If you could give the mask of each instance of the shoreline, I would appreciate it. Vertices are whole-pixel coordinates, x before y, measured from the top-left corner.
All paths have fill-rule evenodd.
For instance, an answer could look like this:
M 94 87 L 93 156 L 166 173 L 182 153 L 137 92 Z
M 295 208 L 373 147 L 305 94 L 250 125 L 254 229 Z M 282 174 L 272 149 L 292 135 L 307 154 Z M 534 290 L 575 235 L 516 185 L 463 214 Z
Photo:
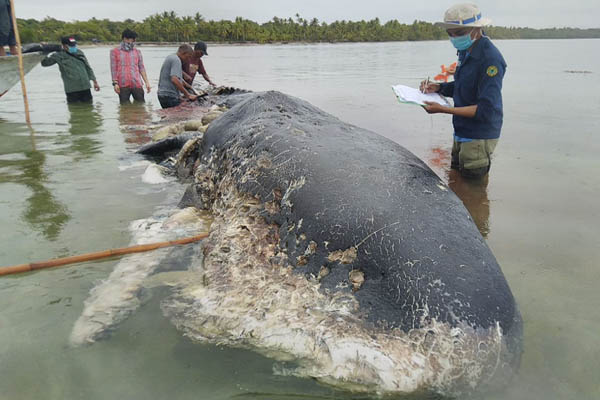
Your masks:
M 395 43 L 444 41 L 448 39 L 430 39 L 426 40 L 415 40 L 393 41 L 304 41 L 277 41 L 261 43 L 259 42 L 215 42 L 205 41 L 209 46 L 230 47 L 263 46 L 267 45 L 274 46 L 283 46 L 296 45 L 300 46 L 318 44 L 361 44 Z M 192 45 L 196 42 L 180 41 L 182 42 L 136 42 L 136 47 L 175 47 L 186 43 Z M 495 41 L 530 40 L 534 41 L 543 40 L 600 40 L 600 38 L 531 38 L 527 39 L 519 38 L 505 38 L 503 39 L 492 39 Z M 77 43 L 81 47 L 95 47 L 118 46 L 121 42 L 95 42 L 81 41 Z M 53 42 L 44 42 L 50 44 Z

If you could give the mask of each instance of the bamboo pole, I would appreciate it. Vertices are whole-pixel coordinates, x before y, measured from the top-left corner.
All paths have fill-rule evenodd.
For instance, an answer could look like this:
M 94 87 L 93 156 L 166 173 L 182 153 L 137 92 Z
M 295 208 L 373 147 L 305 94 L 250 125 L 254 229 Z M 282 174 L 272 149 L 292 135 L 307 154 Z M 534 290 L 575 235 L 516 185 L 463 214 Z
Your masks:
M 20 74 L 21 85 L 24 102 L 25 114 L 26 122 L 29 126 L 31 124 L 27 94 L 27 92 L 24 77 L 25 76 L 24 72 L 23 59 L 21 49 L 21 44 L 20 37 L 14 4 L 14 0 L 10 0 L 12 22 L 15 35 L 17 52 Z
M 6 267 L 0 267 L 0 276 L 10 275 L 48 268 L 56 267 L 69 264 L 78 263 L 106 258 L 134 253 L 146 252 L 160 248 L 178 245 L 182 245 L 196 242 L 208 237 L 208 233 L 204 233 L 199 235 L 182 239 L 170 241 L 113 249 L 97 252 L 62 258 L 55 259 L 43 262 L 32 263 Z

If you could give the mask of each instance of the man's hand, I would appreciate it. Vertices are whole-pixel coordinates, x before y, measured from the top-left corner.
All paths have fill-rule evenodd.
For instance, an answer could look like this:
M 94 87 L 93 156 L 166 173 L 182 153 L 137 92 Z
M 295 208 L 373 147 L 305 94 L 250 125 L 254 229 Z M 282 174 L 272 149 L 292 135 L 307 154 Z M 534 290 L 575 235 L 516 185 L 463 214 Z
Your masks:
M 214 82 L 210 81 L 209 80 L 209 84 L 213 87 L 217 87 L 217 86 Z
M 426 93 L 437 93 L 440 89 L 440 85 L 437 83 L 427 82 L 429 81 L 425 80 L 420 83 L 420 87 L 419 88 L 421 92 Z
M 120 86 L 118 84 L 114 84 L 113 86 L 115 93 L 120 94 Z
M 431 114 L 440 113 L 445 113 L 448 111 L 448 107 L 443 106 L 435 102 L 431 102 L 427 101 L 424 103 L 427 105 L 423 106 L 423 107 L 427 113 Z
M 100 88 L 97 82 L 98 81 L 93 81 L 94 85 L 95 92 L 96 91 L 100 91 Z
M 195 101 L 198 97 L 197 95 L 188 94 L 187 97 L 188 100 L 191 101 Z
M 151 87 L 148 83 L 146 86 L 147 93 L 150 93 L 151 91 Z

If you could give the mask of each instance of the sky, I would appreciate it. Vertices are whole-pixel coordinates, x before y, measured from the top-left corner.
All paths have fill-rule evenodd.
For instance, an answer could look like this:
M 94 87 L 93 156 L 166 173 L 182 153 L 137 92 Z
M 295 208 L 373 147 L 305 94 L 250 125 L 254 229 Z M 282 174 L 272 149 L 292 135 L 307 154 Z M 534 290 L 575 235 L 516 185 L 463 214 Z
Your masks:
M 179 16 L 192 15 L 198 12 L 208 20 L 234 19 L 238 16 L 258 22 L 265 22 L 275 17 L 294 17 L 297 12 L 305 19 L 317 18 L 321 21 L 330 22 L 337 20 L 368 20 L 377 17 L 383 22 L 396 19 L 403 23 L 411 23 L 415 20 L 434 22 L 442 20 L 445 9 L 458 2 L 450 0 L 365 0 L 192 0 L 107 0 L 15 0 L 15 9 L 19 18 L 32 18 L 40 20 L 48 16 L 64 21 L 85 20 L 95 17 L 121 21 L 130 18 L 139 22 L 149 15 L 164 11 L 175 11 Z M 600 28 L 600 0 L 478 0 L 478 4 L 483 15 L 492 19 L 493 25 L 538 28 L 563 27 Z

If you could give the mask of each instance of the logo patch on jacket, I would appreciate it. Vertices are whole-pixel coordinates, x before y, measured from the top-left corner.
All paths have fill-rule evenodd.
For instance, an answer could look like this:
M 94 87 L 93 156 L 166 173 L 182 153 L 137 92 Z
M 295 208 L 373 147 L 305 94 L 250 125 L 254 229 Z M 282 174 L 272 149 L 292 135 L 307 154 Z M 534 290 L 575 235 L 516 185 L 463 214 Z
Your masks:
M 489 77 L 493 77 L 497 75 L 498 73 L 498 68 L 495 66 L 493 65 L 488 67 L 486 72 Z

